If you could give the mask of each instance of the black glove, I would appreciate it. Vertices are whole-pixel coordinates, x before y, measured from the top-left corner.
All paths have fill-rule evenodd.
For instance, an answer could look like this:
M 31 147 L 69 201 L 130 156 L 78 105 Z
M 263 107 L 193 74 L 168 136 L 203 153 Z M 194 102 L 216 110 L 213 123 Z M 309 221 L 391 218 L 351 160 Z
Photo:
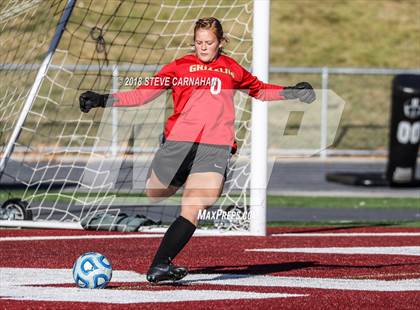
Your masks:
M 88 113 L 92 108 L 96 108 L 100 107 L 104 108 L 107 106 L 112 106 L 112 103 L 115 101 L 113 96 L 112 95 L 104 94 L 105 95 L 99 94 L 91 91 L 87 91 L 83 93 L 82 93 L 79 98 L 80 110 L 85 113 Z
M 298 99 L 302 102 L 307 103 L 312 103 L 316 98 L 316 96 L 312 86 L 307 82 L 301 82 L 293 86 L 289 87 L 285 87 L 281 92 L 281 95 L 283 95 L 285 99 Z

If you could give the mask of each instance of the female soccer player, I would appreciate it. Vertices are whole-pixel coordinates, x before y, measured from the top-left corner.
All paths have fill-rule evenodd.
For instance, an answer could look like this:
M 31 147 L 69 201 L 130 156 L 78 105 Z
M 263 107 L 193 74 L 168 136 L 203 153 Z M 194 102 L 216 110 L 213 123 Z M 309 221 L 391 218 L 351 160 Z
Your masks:
M 234 119 L 235 115 L 233 97 L 236 89 L 246 92 L 251 96 L 264 101 L 288 99 L 298 99 L 303 102 L 310 103 L 315 100 L 315 94 L 311 85 L 304 81 L 290 88 L 261 82 L 233 59 L 223 54 L 222 49 L 227 40 L 224 35 L 221 23 L 214 17 L 198 19 L 194 29 L 194 42 L 195 52 L 175 60 L 162 68 L 151 80 L 132 91 L 103 95 L 89 91 L 80 95 L 80 109 L 87 114 L 91 108 L 104 107 L 122 107 L 143 105 L 152 100 L 167 89 L 172 89 L 174 111 L 165 124 L 164 136 L 165 141 L 156 154 L 152 162 L 146 187 L 146 194 L 154 202 L 172 195 L 183 185 L 181 215 L 171 224 L 163 238 L 147 274 L 148 281 L 155 282 L 166 280 L 180 280 L 188 274 L 187 268 L 173 266 L 172 261 L 188 242 L 196 229 L 199 211 L 208 208 L 216 202 L 222 191 L 225 179 L 225 174 L 234 142 Z

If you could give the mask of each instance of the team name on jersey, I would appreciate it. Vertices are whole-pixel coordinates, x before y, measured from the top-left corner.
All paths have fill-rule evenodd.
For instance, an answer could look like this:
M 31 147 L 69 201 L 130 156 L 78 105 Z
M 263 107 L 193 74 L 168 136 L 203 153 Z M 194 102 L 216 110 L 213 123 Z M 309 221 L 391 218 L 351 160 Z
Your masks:
M 212 68 L 205 65 L 193 64 L 195 65 L 190 65 L 189 70 L 189 72 L 203 71 L 204 70 L 218 72 L 230 75 L 233 79 L 234 78 L 234 74 L 230 69 L 226 68 Z

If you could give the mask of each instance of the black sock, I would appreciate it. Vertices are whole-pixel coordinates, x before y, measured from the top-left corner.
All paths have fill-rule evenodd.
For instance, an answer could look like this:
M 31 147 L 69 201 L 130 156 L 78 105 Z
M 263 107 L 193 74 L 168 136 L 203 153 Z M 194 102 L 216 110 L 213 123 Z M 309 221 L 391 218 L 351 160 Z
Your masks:
M 166 264 L 173 260 L 176 256 L 184 247 L 188 242 L 192 236 L 196 228 L 196 226 L 180 215 L 171 225 L 166 232 L 156 253 L 152 263 L 152 267 L 158 264 Z

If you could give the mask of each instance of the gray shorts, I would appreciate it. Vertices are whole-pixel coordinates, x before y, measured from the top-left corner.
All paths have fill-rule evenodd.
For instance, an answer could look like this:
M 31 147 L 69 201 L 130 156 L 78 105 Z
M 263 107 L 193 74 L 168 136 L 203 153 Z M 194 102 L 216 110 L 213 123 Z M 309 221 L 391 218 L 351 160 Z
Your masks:
M 216 172 L 226 177 L 226 173 L 231 154 L 231 147 L 227 146 L 188 142 L 170 141 L 166 141 L 159 149 L 155 155 L 149 170 L 149 177 L 152 169 L 160 181 L 160 182 L 167 186 L 171 185 L 177 187 L 181 187 L 186 181 L 189 175 L 194 173 L 209 172 Z

